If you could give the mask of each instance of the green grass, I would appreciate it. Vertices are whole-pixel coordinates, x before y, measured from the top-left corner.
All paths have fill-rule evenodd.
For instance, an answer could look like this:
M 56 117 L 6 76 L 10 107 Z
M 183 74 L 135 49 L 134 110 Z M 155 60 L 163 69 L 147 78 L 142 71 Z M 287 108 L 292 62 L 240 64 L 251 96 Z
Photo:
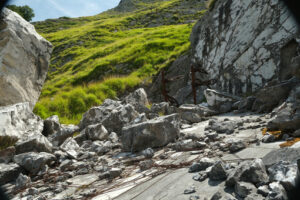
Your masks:
M 11 146 L 14 146 L 18 139 L 17 138 L 13 138 L 8 136 L 0 136 L 0 151 L 5 149 Z
M 55 114 L 59 116 L 62 123 L 78 123 L 83 113 L 93 106 L 101 104 L 107 98 L 114 98 L 128 90 L 132 90 L 148 80 L 162 68 L 170 66 L 177 57 L 187 51 L 190 45 L 189 38 L 193 23 L 184 23 L 189 19 L 199 19 L 206 10 L 198 11 L 193 14 L 184 14 L 186 11 L 178 8 L 183 5 L 181 0 L 171 0 L 149 4 L 139 4 L 138 9 L 132 12 L 122 13 L 110 11 L 91 17 L 53 19 L 35 23 L 36 29 L 55 46 L 47 79 L 42 91 L 40 99 L 33 111 L 44 119 Z M 157 27 L 148 27 L 155 22 Z M 205 7 L 201 3 L 201 8 Z

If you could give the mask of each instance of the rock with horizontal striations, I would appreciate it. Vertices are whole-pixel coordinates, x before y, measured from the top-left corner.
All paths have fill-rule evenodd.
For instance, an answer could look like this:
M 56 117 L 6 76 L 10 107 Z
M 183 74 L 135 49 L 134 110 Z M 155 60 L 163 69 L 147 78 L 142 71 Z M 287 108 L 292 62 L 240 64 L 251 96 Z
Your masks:
M 145 149 L 149 147 L 160 147 L 164 146 L 173 141 L 178 137 L 180 125 L 179 124 L 179 114 L 173 114 L 171 115 L 165 116 L 145 122 L 133 125 L 128 126 L 123 128 L 122 133 L 121 141 L 123 145 L 123 151 L 140 151 Z
M 12 163 L 7 164 L 1 163 L 0 164 L 0 185 L 2 185 L 12 181 L 16 180 L 19 175 L 22 171 L 22 169 L 18 164 Z
M 34 26 L 29 23 L 16 13 L 8 9 L 3 9 L 0 18 L 0 34 L 1 42 L 0 47 L 1 51 L 0 58 L 0 86 L 1 84 L 0 93 L 1 98 L 0 101 L 0 107 L 22 102 L 29 102 L 30 110 L 32 110 L 39 97 L 42 87 L 47 75 L 51 52 L 52 52 L 52 45 L 36 32 Z
M 28 153 L 24 153 L 14 156 L 13 160 L 16 163 L 34 175 L 35 175 L 41 170 L 48 164 L 51 164 L 51 162 L 56 160 L 56 158 L 54 155 L 44 152 L 37 153 L 35 152 L 30 152 Z

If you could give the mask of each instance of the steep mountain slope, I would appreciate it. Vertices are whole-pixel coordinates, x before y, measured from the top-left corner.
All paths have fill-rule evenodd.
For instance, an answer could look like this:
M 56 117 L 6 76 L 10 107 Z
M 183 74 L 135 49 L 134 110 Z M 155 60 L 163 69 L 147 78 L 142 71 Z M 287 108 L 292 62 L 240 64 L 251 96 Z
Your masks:
M 123 0 L 118 7 L 98 15 L 90 17 L 53 19 L 35 23 L 36 30 L 54 45 L 50 68 L 47 80 L 44 86 L 41 97 L 35 108 L 35 112 L 44 118 L 54 114 L 58 114 L 64 123 L 70 122 L 75 123 L 79 121 L 82 113 L 92 106 L 99 104 L 106 98 L 112 98 L 128 89 L 148 80 L 154 74 L 162 68 L 168 66 L 180 55 L 187 51 L 189 47 L 189 37 L 194 21 L 200 18 L 205 13 L 205 2 L 201 0 L 170 0 L 166 1 L 152 0 L 143 1 L 131 0 Z

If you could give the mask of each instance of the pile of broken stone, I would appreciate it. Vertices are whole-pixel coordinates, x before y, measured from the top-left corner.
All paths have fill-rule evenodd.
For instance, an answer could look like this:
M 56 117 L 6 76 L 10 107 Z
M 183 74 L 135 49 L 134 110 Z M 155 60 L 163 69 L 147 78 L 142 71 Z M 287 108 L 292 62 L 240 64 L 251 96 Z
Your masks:
M 5 149 L 0 152 L 0 183 L 9 194 L 12 199 L 61 199 L 68 198 L 64 196 L 53 197 L 70 188 L 74 178 L 91 173 L 95 179 L 92 183 L 98 183 L 104 185 L 120 178 L 130 176 L 134 173 L 142 173 L 153 168 L 160 169 L 181 168 L 191 166 L 188 172 L 195 173 L 194 181 L 202 181 L 208 178 L 213 181 L 226 181 L 226 187 L 234 188 L 232 194 L 220 192 L 214 195 L 212 199 L 258 198 L 279 199 L 287 199 L 286 190 L 292 190 L 295 186 L 299 171 L 295 159 L 290 162 L 278 162 L 267 165 L 260 160 L 238 162 L 224 162 L 210 158 L 220 157 L 224 154 L 237 152 L 245 148 L 250 144 L 265 141 L 265 137 L 241 140 L 233 138 L 228 140 L 227 136 L 232 135 L 244 129 L 281 128 L 293 124 L 299 128 L 299 115 L 290 116 L 290 109 L 298 103 L 300 87 L 296 88 L 292 91 L 288 100 L 271 114 L 263 115 L 250 119 L 246 117 L 236 121 L 228 119 L 219 120 L 213 116 L 221 112 L 210 105 L 209 107 L 201 105 L 183 105 L 177 108 L 172 106 L 165 102 L 154 104 L 149 108 L 149 103 L 145 89 L 139 89 L 125 97 L 122 101 L 108 99 L 100 106 L 92 108 L 85 113 L 79 125 L 66 125 L 60 124 L 58 116 L 53 116 L 44 120 L 33 114 L 27 102 L 0 108 L 1 137 L 6 137 L 18 140 L 15 144 Z M 192 160 L 176 165 L 160 164 L 177 152 L 188 152 L 199 155 L 201 159 Z M 86 199 L 102 193 L 96 184 L 92 190 L 80 192 L 76 191 L 68 195 L 69 199 Z M 191 133 L 187 134 L 183 131 L 203 122 L 207 124 L 204 130 L 204 134 Z M 295 130 L 285 139 L 289 140 L 300 130 Z M 184 193 L 192 193 L 194 189 L 184 191 Z M 199 197 L 191 195 L 191 199 Z M 207 95 L 208 101 L 212 95 Z M 223 103 L 228 102 L 227 98 Z M 166 171 L 158 171 L 162 173 Z

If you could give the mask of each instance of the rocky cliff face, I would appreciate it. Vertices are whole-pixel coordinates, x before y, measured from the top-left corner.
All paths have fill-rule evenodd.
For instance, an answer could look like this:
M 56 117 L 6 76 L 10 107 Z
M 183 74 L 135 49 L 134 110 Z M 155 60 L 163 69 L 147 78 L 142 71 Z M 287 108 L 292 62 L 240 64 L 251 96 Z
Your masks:
M 239 94 L 255 92 L 269 81 L 274 80 L 283 81 L 292 77 L 293 71 L 291 64 L 293 58 L 297 56 L 299 52 L 298 34 L 297 25 L 285 6 L 279 0 L 263 0 L 259 1 L 249 0 L 245 1 L 233 0 L 218 0 L 213 9 L 209 12 L 195 25 L 191 37 L 191 41 L 194 59 L 196 66 L 203 69 L 208 73 L 207 79 L 213 79 L 218 80 L 212 87 L 234 94 Z
M 35 30 L 33 26 L 17 14 L 7 9 L 4 9 L 0 17 L 0 86 L 1 84 L 0 93 L 0 106 L 4 106 L 22 102 L 30 102 L 30 106 L 32 109 L 38 98 L 47 74 L 50 57 L 52 50 L 52 45 L 38 34 Z

